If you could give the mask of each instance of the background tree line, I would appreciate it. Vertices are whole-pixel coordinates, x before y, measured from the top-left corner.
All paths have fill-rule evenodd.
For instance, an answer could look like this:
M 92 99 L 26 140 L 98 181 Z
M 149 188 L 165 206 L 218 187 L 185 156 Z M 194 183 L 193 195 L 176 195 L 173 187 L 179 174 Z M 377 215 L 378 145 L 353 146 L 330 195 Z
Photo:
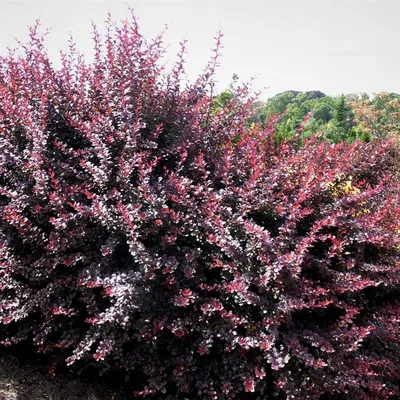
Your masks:
M 306 138 L 319 132 L 323 138 L 333 143 L 344 141 L 353 142 L 358 139 L 367 142 L 374 138 L 387 138 L 394 135 L 398 135 L 400 128 L 400 94 L 384 92 L 377 93 L 370 97 L 368 94 L 345 94 L 338 96 L 330 96 L 320 91 L 311 91 L 303 92 L 291 90 L 274 95 L 265 102 L 261 101 L 256 101 L 253 107 L 253 114 L 248 120 L 248 124 L 260 124 L 265 127 L 272 117 L 281 116 L 276 126 L 276 141 L 280 142 L 293 136 L 296 131 L 305 120 L 302 137 Z M 235 84 L 238 79 L 235 74 L 229 88 L 217 95 L 214 100 L 214 113 L 221 109 L 235 97 Z

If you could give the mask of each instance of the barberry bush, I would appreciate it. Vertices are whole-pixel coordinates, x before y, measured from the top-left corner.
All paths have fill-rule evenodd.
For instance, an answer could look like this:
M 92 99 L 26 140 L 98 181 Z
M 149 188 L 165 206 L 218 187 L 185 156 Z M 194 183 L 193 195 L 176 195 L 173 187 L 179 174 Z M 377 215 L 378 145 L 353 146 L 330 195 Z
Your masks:
M 86 62 L 71 40 L 68 52 L 61 54 L 61 68 L 52 67 L 38 23 L 30 31 L 30 42 L 0 59 L 0 343 L 5 346 L 28 342 L 55 362 L 76 370 L 96 366 L 99 372 L 124 374 L 131 382 L 135 397 L 210 399 L 229 399 L 256 396 L 286 399 L 391 399 L 400 392 L 400 297 L 399 150 L 396 142 L 380 141 L 330 144 L 312 136 L 299 149 L 298 136 L 276 145 L 273 118 L 266 127 L 246 124 L 254 99 L 246 85 L 237 87 L 230 100 L 216 111 L 213 103 L 215 78 L 221 47 L 221 35 L 217 36 L 214 56 L 194 84 L 184 79 L 185 42 L 175 64 L 168 69 L 161 59 L 165 51 L 161 35 L 150 41 L 141 35 L 133 13 L 128 20 L 115 25 L 109 16 L 104 37 L 94 28 L 94 62 Z

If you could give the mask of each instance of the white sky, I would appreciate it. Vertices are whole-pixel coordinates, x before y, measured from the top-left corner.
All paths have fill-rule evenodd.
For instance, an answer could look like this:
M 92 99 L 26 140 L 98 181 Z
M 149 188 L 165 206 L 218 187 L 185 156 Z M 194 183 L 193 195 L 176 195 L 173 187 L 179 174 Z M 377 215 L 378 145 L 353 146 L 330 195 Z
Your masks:
M 84 52 L 90 61 L 92 53 L 91 30 L 91 18 L 101 28 L 109 10 L 116 21 L 128 16 L 127 3 L 135 9 L 142 33 L 146 36 L 155 36 L 167 23 L 169 27 L 164 41 L 170 45 L 167 58 L 174 59 L 180 41 L 186 37 L 189 41 L 186 70 L 190 79 L 194 79 L 206 63 L 214 45 L 213 38 L 220 27 L 224 34 L 223 43 L 223 55 L 217 77 L 220 89 L 227 87 L 234 72 L 238 74 L 241 81 L 246 81 L 252 76 L 258 77 L 254 87 L 261 89 L 268 86 L 261 98 L 265 98 L 285 90 L 320 90 L 328 94 L 387 91 L 400 92 L 400 54 L 399 50 L 400 28 L 400 0 L 0 0 L 0 53 L 4 54 L 6 46 L 16 47 L 14 39 L 27 40 L 27 26 L 32 25 L 36 19 L 40 19 L 44 27 L 52 29 L 46 43 L 50 55 L 54 60 L 58 59 L 58 49 L 65 48 L 70 32 L 76 41 L 78 49 Z

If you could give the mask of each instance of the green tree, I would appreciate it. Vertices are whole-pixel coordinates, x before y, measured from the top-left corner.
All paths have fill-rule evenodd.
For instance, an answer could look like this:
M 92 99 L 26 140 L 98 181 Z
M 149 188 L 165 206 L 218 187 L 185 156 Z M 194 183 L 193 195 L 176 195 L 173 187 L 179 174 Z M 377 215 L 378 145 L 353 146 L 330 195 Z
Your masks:
M 344 95 L 342 95 L 339 99 L 335 112 L 335 118 L 336 126 L 344 131 L 346 130 L 347 117 L 346 100 Z

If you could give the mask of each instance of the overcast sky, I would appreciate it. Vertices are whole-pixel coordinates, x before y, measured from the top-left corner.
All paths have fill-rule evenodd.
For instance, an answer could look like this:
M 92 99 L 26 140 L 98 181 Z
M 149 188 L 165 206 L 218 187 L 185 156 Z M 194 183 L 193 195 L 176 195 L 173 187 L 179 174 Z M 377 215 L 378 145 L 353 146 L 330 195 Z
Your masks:
M 32 25 L 36 19 L 40 19 L 44 27 L 52 28 L 47 40 L 49 53 L 53 60 L 58 59 L 58 50 L 65 48 L 70 32 L 77 43 L 77 47 L 86 54 L 89 61 L 92 56 L 91 27 L 89 20 L 93 19 L 100 29 L 109 9 L 116 21 L 128 16 L 126 3 L 131 5 L 136 11 L 142 33 L 147 36 L 154 36 L 168 24 L 165 42 L 170 45 L 167 57 L 173 60 L 177 51 L 179 42 L 186 37 L 188 41 L 187 72 L 190 79 L 196 77 L 207 61 L 214 43 L 213 38 L 220 28 L 223 33 L 223 55 L 217 77 L 220 90 L 228 85 L 234 72 L 244 82 L 252 76 L 257 78 L 255 86 L 260 89 L 266 87 L 262 99 L 285 90 L 320 90 L 328 94 L 387 91 L 400 92 L 400 0 L 0 0 L 0 53 L 4 54 L 6 46 L 16 47 L 14 38 L 27 40 L 27 26 Z

